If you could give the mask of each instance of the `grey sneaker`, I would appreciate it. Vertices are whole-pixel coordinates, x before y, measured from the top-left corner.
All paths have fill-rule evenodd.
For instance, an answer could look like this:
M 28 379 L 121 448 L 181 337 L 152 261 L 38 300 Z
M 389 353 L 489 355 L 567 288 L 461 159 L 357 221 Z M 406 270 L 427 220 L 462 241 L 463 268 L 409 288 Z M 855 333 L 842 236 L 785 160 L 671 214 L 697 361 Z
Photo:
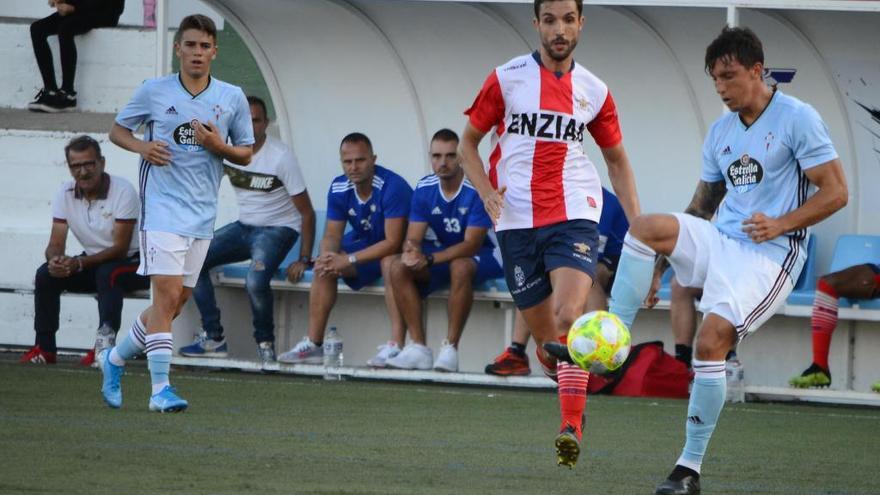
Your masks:
M 276 356 L 273 342 L 266 341 L 266 342 L 258 342 L 257 352 L 261 362 L 261 367 L 264 372 L 268 372 L 267 367 L 276 362 Z
M 292 364 L 323 364 L 323 347 L 314 343 L 309 340 L 308 336 L 306 336 L 290 350 L 278 356 L 278 362 Z

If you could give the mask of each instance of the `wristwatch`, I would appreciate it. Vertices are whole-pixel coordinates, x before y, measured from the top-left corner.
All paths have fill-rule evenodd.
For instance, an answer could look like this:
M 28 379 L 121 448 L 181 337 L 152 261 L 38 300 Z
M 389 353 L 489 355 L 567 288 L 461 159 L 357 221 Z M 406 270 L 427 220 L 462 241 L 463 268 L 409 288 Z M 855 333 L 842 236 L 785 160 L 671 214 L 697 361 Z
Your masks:
M 427 266 L 432 266 L 434 263 L 434 258 L 433 254 L 426 254 L 425 257 L 426 262 Z
M 349 254 L 348 259 L 349 263 L 353 266 L 357 264 L 357 258 L 355 254 Z

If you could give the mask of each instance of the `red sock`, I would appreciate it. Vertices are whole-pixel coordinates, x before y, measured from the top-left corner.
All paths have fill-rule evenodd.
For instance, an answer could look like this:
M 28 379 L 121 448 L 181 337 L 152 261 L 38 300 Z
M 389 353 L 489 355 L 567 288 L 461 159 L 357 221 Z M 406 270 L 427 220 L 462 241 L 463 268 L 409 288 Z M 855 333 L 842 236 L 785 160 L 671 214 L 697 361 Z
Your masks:
M 574 426 L 579 440 L 582 436 L 583 428 L 582 420 L 586 405 L 587 388 L 589 377 L 588 373 L 576 365 L 560 362 L 557 367 L 558 387 L 558 395 L 560 406 L 562 424 L 560 429 L 564 429 L 568 425 Z M 566 344 L 566 336 L 562 336 L 559 341 Z
M 828 359 L 832 334 L 836 327 L 838 319 L 838 296 L 834 288 L 823 279 L 819 279 L 813 305 L 811 322 L 812 332 L 813 362 L 825 370 L 829 370 Z

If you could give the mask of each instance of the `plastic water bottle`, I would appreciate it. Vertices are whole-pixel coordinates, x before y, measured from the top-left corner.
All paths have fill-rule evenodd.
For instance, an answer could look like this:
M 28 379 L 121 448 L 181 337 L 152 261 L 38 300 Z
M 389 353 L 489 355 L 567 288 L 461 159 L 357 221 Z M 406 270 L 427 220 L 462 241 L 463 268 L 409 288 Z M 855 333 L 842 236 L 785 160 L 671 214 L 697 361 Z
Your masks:
M 742 363 L 735 354 L 731 359 L 727 360 L 725 369 L 727 385 L 726 401 L 732 403 L 741 402 L 745 402 L 744 379 L 744 368 Z
M 323 343 L 323 353 L 324 375 L 324 380 L 341 380 L 342 378 L 339 370 L 343 365 L 344 360 L 343 351 L 343 342 L 339 335 L 336 327 L 332 325 L 325 336 Z

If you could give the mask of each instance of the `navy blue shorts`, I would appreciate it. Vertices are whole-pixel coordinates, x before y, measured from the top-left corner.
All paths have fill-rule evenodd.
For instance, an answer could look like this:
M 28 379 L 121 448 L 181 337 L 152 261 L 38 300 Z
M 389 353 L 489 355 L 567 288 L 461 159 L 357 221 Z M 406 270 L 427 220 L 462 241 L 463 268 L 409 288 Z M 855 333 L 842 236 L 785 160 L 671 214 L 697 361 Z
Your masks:
M 487 280 L 501 278 L 503 275 L 503 270 L 494 249 L 489 249 L 483 248 L 475 256 L 471 258 L 476 264 L 476 271 L 471 284 L 477 285 Z M 429 282 L 418 284 L 419 291 L 422 298 L 426 297 L 436 291 L 448 287 L 451 281 L 450 266 L 448 262 L 433 265 L 429 268 L 430 272 Z M 423 252 L 427 254 L 439 251 L 445 249 L 445 247 L 435 248 L 427 248 L 423 245 Z
M 497 237 L 502 254 L 505 278 L 516 306 L 520 309 L 527 309 L 540 303 L 553 293 L 549 275 L 552 270 L 563 267 L 569 267 L 583 272 L 595 279 L 598 256 L 599 233 L 597 223 L 590 220 L 578 219 L 533 229 L 517 229 L 498 232 Z
M 380 260 L 375 260 L 370 262 L 358 263 L 355 267 L 357 273 L 355 277 L 347 278 L 342 279 L 352 290 L 358 290 L 373 283 L 382 277 Z M 357 239 L 354 235 L 345 234 L 340 245 L 343 252 L 351 254 L 366 248 L 370 245 L 365 240 Z

